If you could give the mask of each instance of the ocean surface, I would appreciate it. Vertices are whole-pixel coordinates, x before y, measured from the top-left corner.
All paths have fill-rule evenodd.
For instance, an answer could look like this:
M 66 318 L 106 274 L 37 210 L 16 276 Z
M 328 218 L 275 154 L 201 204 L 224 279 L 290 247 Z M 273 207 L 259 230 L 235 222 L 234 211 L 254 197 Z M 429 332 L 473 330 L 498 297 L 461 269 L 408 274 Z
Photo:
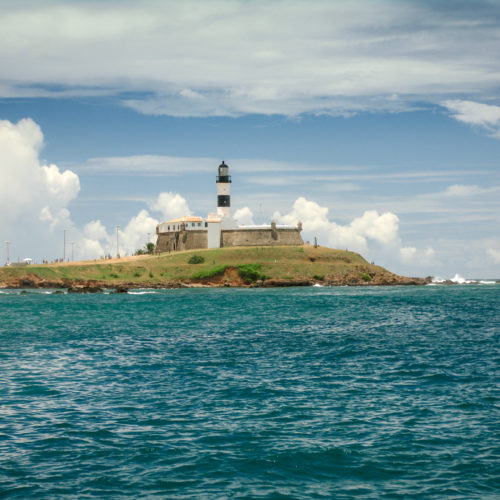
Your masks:
M 37 290 L 25 294 L 5 290 L 0 293 L 0 497 L 5 498 L 420 498 L 500 498 L 500 285 L 454 285 L 450 286 L 262 289 L 195 289 L 152 291 L 113 295 L 53 295 Z

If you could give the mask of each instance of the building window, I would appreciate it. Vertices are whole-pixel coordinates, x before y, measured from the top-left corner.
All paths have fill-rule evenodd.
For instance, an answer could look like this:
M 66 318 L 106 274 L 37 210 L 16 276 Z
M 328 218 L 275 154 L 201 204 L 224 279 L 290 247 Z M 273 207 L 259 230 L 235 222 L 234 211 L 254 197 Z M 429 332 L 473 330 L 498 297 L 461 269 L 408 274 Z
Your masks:
M 205 227 L 207 228 L 208 227 L 208 223 L 206 221 L 205 223 Z
M 201 223 L 199 221 L 197 225 L 199 226 L 197 227 L 201 227 Z
M 195 227 L 195 223 L 192 223 L 192 227 Z

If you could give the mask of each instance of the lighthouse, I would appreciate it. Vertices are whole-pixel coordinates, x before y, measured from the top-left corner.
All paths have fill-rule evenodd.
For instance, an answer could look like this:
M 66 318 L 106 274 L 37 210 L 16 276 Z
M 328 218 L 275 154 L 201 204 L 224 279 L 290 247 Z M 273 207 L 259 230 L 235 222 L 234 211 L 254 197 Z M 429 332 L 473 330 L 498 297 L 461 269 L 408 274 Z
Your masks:
M 217 215 L 224 217 L 230 217 L 230 192 L 231 178 L 229 175 L 229 167 L 223 160 L 218 169 L 218 174 L 216 178 L 217 190 Z

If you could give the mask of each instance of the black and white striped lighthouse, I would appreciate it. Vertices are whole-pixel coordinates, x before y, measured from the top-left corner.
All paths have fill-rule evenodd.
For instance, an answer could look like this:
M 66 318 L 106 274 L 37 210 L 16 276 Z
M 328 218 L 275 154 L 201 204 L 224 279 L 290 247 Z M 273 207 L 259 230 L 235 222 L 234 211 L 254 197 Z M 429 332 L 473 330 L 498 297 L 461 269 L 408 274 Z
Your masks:
M 218 174 L 216 179 L 217 189 L 217 214 L 223 217 L 230 217 L 230 192 L 231 178 L 229 175 L 229 167 L 223 160 L 218 169 Z

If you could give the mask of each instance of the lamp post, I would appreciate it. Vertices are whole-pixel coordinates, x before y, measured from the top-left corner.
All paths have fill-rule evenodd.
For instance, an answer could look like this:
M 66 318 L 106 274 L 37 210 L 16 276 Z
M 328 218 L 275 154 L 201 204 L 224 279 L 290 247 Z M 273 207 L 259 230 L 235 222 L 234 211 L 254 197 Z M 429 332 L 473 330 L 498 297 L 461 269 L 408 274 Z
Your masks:
M 116 239 L 117 245 L 116 254 L 119 259 L 119 233 L 120 227 L 118 224 L 116 227 Z
M 74 261 L 74 243 L 76 242 L 72 241 L 71 244 L 71 261 Z
M 65 229 L 63 230 L 64 234 L 64 241 L 63 258 L 63 262 L 65 262 L 66 258 L 66 235 L 67 229 Z
M 10 241 L 5 241 L 6 246 L 7 260 L 7 265 L 11 264 L 10 263 Z

